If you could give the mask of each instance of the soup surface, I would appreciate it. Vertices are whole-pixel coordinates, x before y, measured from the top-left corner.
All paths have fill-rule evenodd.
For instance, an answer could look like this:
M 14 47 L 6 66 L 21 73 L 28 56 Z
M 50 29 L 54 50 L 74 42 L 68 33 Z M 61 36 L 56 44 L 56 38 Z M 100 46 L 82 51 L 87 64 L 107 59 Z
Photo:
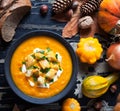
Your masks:
M 65 88 L 69 81 L 71 77 L 72 71 L 72 63 L 71 58 L 68 51 L 67 50 L 61 43 L 57 41 L 53 38 L 45 36 L 35 36 L 37 37 L 32 37 L 26 40 L 19 45 L 15 51 L 12 57 L 11 64 L 11 74 L 14 81 L 17 87 L 23 92 L 28 95 L 33 97 L 44 98 L 48 98 L 55 95 L 59 93 Z M 26 76 L 22 73 L 20 69 L 22 65 L 22 61 L 24 61 L 25 57 L 32 53 L 35 48 L 45 49 L 48 48 L 48 47 L 55 52 L 59 52 L 62 58 L 61 65 L 62 69 L 63 69 L 62 73 L 58 79 L 58 80 L 51 84 L 49 88 L 33 86 L 31 86 L 26 78 Z

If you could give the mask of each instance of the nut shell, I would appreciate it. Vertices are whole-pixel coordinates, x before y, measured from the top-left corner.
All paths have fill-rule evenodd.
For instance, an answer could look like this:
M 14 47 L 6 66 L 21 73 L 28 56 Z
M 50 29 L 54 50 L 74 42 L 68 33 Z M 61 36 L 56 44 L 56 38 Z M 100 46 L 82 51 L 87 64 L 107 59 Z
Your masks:
M 84 29 L 90 28 L 94 22 L 91 16 L 86 16 L 79 19 L 79 28 Z

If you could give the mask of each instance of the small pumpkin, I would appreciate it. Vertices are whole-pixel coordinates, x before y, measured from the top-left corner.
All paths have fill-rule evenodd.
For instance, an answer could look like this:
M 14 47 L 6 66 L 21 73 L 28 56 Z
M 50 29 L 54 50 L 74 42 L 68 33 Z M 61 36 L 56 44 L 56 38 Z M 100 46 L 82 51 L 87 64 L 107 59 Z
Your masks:
M 114 73 L 107 76 L 108 77 L 104 77 L 97 75 L 89 76 L 84 79 L 82 85 L 82 91 L 85 96 L 89 98 L 95 98 L 99 97 L 105 93 L 106 93 L 110 85 L 113 83 L 119 78 L 119 74 L 118 73 Z
M 92 37 L 88 37 L 86 38 L 81 38 L 78 44 L 77 43 L 77 47 L 76 52 L 81 61 L 82 62 L 90 64 L 94 64 L 98 59 L 100 59 L 103 49 L 101 44 L 99 42 L 97 38 Z
M 118 23 L 119 24 L 120 23 L 119 19 L 120 21 L 120 0 L 103 0 L 101 4 L 100 3 L 100 8 L 98 12 L 98 23 L 101 28 L 106 32 L 109 33 L 114 34 L 114 30 Z
M 67 98 L 63 103 L 62 107 L 62 111 L 81 111 L 80 103 L 75 99 L 73 98 Z

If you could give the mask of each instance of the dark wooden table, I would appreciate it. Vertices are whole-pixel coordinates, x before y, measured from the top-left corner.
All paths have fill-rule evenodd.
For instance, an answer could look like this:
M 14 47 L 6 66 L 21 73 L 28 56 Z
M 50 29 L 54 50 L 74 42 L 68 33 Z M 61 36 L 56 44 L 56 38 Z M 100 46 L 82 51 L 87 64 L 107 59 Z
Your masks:
M 116 102 L 116 98 L 119 92 L 119 87 L 118 87 L 117 91 L 113 94 L 109 89 L 108 92 L 101 97 L 96 99 L 90 99 L 83 96 L 81 90 L 80 91 L 81 85 L 81 83 L 86 74 L 94 73 L 101 74 L 106 74 L 110 72 L 110 70 L 108 70 L 106 72 L 106 68 L 108 69 L 108 67 L 104 61 L 104 54 L 101 58 L 94 66 L 88 65 L 79 65 L 80 67 L 77 79 L 76 84 L 73 88 L 73 90 L 65 97 L 59 101 L 56 102 L 51 104 L 43 105 L 35 105 L 27 102 L 18 97 L 12 90 L 7 83 L 4 72 L 4 64 L 6 55 L 9 48 L 20 36 L 30 31 L 37 30 L 48 30 L 53 31 L 61 35 L 63 27 L 64 27 L 66 23 L 63 23 L 55 21 L 51 19 L 51 5 L 53 1 L 54 0 L 31 0 L 32 6 L 31 12 L 27 14 L 22 20 L 18 26 L 16 30 L 15 36 L 11 42 L 7 43 L 1 40 L 0 41 L 0 111 L 60 111 L 63 100 L 69 97 L 73 97 L 77 99 L 80 103 L 82 108 L 82 111 L 95 111 L 95 109 L 91 108 L 92 107 L 93 107 L 95 102 L 98 101 L 98 102 L 101 101 L 102 103 L 102 107 L 101 111 L 112 111 L 114 106 Z M 43 4 L 47 4 L 49 7 L 49 11 L 45 17 L 41 16 L 39 10 L 40 12 L 40 5 L 42 5 Z M 65 39 L 74 47 L 72 48 L 76 48 L 76 45 L 79 40 L 79 35 L 77 35 L 71 39 Z M 116 84 L 119 86 L 119 83 L 114 83 Z M 88 109 L 89 106 L 91 109 Z

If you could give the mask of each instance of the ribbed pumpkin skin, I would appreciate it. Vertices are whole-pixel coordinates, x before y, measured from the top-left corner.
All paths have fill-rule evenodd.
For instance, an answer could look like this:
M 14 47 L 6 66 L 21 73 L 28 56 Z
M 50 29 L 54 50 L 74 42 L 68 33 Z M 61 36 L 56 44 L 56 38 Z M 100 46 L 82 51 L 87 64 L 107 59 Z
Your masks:
M 82 85 L 82 91 L 85 96 L 89 98 L 95 98 L 99 97 L 105 93 L 106 93 L 110 85 L 114 82 L 119 78 L 119 74 L 114 73 L 112 74 L 108 75 L 110 76 L 104 77 L 97 75 L 89 76 L 84 79 Z
M 63 103 L 62 107 L 62 111 L 81 111 L 81 108 L 79 103 L 76 99 L 72 98 L 70 98 L 66 99 Z
M 101 55 L 103 51 L 102 45 L 100 44 L 97 38 L 92 37 L 89 37 L 85 38 L 81 38 L 78 44 L 77 43 L 77 47 L 76 52 L 81 61 L 82 62 L 90 64 L 94 64 L 99 58 L 100 60 Z
M 105 32 L 109 33 L 111 30 L 112 32 L 112 30 L 115 26 L 118 20 L 120 20 L 120 0 L 103 0 L 100 6 L 100 8 L 98 14 L 98 21 L 99 25 Z

